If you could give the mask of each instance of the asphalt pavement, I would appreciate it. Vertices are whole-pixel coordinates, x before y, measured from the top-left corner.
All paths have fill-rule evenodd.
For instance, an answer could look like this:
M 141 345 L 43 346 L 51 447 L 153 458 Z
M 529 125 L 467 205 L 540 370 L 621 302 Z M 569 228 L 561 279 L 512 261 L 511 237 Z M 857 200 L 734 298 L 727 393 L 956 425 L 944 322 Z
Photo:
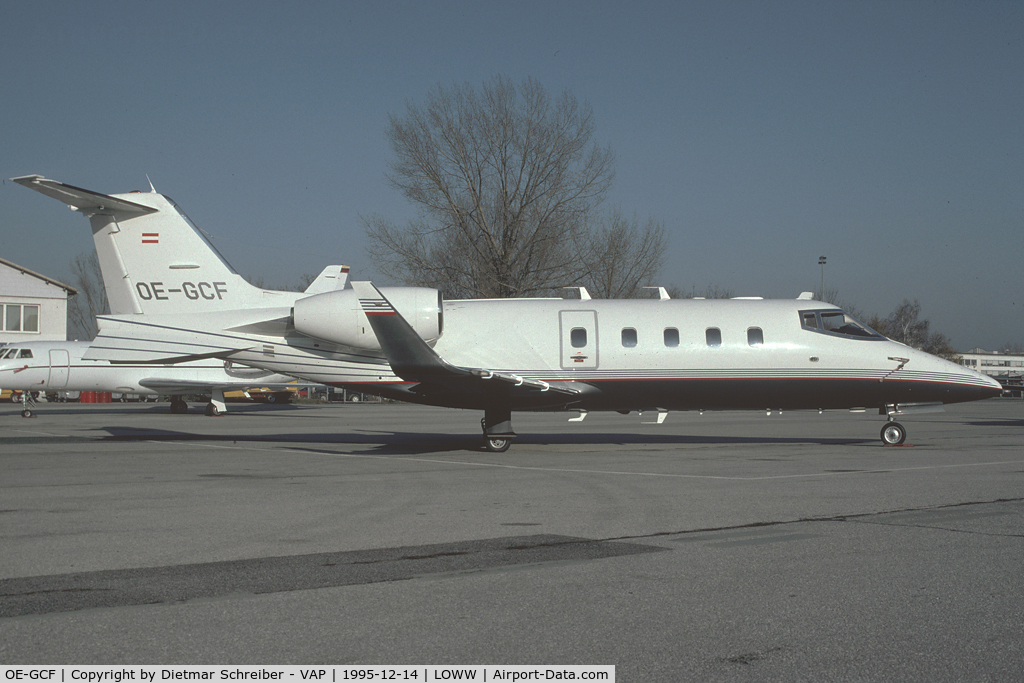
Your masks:
M 884 447 L 878 437 L 884 417 L 841 412 L 673 413 L 659 426 L 654 415 L 589 414 L 583 422 L 567 422 L 571 414 L 514 414 L 518 438 L 505 454 L 481 450 L 479 413 L 404 405 L 230 405 L 227 416 L 171 415 L 166 404 L 40 404 L 34 418 L 22 418 L 17 404 L 0 407 L 0 664 L 614 664 L 618 681 L 1024 681 L 1024 401 L 994 399 L 901 419 L 910 434 L 904 447 Z

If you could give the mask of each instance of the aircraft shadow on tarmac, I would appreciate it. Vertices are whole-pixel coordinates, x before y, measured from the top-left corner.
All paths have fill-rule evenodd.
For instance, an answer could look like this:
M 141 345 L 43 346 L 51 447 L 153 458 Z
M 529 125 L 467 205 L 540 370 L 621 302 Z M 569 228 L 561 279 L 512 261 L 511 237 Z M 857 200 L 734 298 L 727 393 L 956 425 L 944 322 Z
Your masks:
M 207 441 L 225 443 L 329 444 L 366 447 L 364 452 L 397 454 L 421 454 L 457 451 L 482 451 L 481 438 L 476 435 L 460 435 L 381 431 L 370 431 L 331 433 L 227 434 L 210 434 L 156 429 L 107 426 L 94 431 L 107 433 L 99 440 L 120 442 L 171 441 Z M 688 445 L 781 445 L 877 445 L 877 439 L 832 437 L 790 437 L 699 435 L 616 433 L 527 433 L 518 437 L 513 448 L 555 446 L 631 446 Z
M 970 421 L 963 422 L 965 424 L 977 427 L 1024 427 L 1024 418 L 1019 419 L 997 419 Z

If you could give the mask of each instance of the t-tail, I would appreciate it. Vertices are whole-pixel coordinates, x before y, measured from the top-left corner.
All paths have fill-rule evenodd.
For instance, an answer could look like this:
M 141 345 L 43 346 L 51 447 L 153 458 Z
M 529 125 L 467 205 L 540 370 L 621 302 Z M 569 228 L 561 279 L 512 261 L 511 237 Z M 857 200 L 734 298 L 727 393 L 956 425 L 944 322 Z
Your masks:
M 260 289 L 248 283 L 227 263 L 199 228 L 195 226 L 173 200 L 154 191 L 105 195 L 34 175 L 11 179 L 15 182 L 60 201 L 89 218 L 108 299 L 112 314 L 185 314 L 257 307 L 275 306 L 282 293 Z

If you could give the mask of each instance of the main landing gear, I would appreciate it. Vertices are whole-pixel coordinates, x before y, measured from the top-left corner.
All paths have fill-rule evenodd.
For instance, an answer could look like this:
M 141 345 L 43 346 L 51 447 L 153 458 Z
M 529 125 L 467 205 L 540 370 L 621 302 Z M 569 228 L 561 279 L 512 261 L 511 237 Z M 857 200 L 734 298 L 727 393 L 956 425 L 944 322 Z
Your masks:
M 890 445 L 894 446 L 903 444 L 905 442 L 907 433 L 905 427 L 899 423 L 891 420 L 881 429 L 881 439 L 885 445 Z
M 223 415 L 226 411 L 226 405 L 223 390 L 215 390 L 211 394 L 211 398 L 204 410 L 205 416 L 215 417 Z M 171 414 L 183 414 L 187 412 L 188 406 L 186 402 L 179 396 L 175 396 L 171 398 L 170 408 Z
M 512 440 L 517 435 L 512 431 L 511 420 L 511 409 L 507 408 L 485 409 L 485 415 L 481 422 L 484 439 L 484 448 L 491 452 L 503 452 L 508 450 Z

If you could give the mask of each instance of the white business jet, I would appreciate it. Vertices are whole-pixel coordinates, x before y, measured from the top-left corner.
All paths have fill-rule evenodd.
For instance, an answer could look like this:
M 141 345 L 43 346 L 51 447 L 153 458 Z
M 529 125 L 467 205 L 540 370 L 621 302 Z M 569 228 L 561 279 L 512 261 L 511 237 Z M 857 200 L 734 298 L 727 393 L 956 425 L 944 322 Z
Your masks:
M 220 415 L 224 409 L 224 391 L 243 390 L 255 386 L 285 389 L 294 385 L 295 379 L 264 370 L 238 365 L 215 358 L 196 360 L 173 364 L 112 364 L 106 360 L 83 359 L 90 346 L 90 342 L 58 342 L 33 341 L 10 343 L 0 348 L 0 387 L 21 392 L 22 417 L 31 417 L 33 413 L 33 394 L 40 392 L 79 391 L 103 391 L 150 395 L 171 395 L 171 413 L 185 413 L 188 407 L 182 396 L 188 394 L 208 394 L 212 397 L 205 410 L 207 415 Z
M 109 299 L 129 314 L 100 317 L 100 333 L 85 357 L 120 363 L 170 363 L 214 357 L 327 384 L 423 404 L 483 410 L 484 447 L 495 452 L 506 450 L 514 437 L 510 413 L 525 410 L 570 410 L 659 411 L 659 422 L 671 410 L 761 409 L 877 409 L 889 418 L 880 433 L 884 444 L 903 444 L 907 430 L 894 419 L 905 413 L 999 395 L 999 384 L 984 375 L 883 337 L 839 308 L 804 295 L 794 300 L 598 300 L 528 299 L 442 301 L 438 291 L 424 288 L 378 288 L 367 282 L 352 282 L 352 288 L 310 295 L 264 290 L 248 284 L 231 268 L 172 200 L 156 192 L 101 195 L 34 175 L 12 180 L 65 203 L 89 217 Z

